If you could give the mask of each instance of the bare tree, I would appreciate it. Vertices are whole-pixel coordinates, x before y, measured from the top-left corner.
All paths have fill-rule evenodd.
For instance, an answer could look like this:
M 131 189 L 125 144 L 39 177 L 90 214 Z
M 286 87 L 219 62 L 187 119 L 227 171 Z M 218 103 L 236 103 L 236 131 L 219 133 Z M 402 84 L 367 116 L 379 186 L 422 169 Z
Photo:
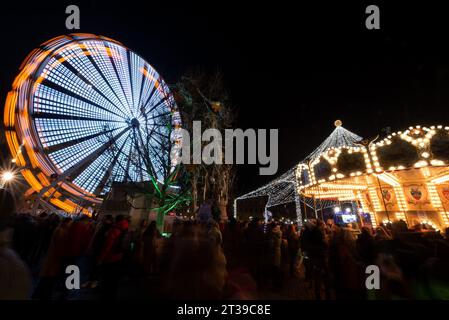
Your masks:
M 231 128 L 235 118 L 235 111 L 231 106 L 231 102 L 227 93 L 224 88 L 224 83 L 222 74 L 218 71 L 212 74 L 197 69 L 186 74 L 176 85 L 174 89 L 176 102 L 180 110 L 183 124 L 183 128 L 188 130 L 192 137 L 193 131 L 193 121 L 201 121 L 203 128 L 213 128 L 222 131 L 227 128 Z M 227 164 L 212 164 L 210 165 L 200 164 L 198 165 L 189 165 L 188 170 L 190 174 L 190 181 L 192 193 L 192 198 L 191 207 L 194 213 L 198 209 L 200 202 L 210 199 L 214 200 L 220 211 L 222 219 L 227 216 L 227 209 L 235 175 L 235 169 L 233 165 Z M 224 156 L 224 149 L 222 153 Z

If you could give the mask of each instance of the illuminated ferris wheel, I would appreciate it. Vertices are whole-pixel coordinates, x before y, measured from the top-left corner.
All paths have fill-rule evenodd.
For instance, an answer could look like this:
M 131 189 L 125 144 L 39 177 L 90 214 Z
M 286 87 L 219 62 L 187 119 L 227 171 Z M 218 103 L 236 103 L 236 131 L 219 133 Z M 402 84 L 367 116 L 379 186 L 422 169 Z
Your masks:
M 103 197 L 110 189 L 113 182 L 133 182 L 148 181 L 151 177 L 161 180 L 175 148 L 168 149 L 164 142 L 172 139 L 172 130 L 180 127 L 180 116 L 168 87 L 153 67 L 138 55 L 118 42 L 105 37 L 88 34 L 73 34 L 55 38 L 43 44 L 26 58 L 7 98 L 5 109 L 6 138 L 15 163 L 35 193 L 65 211 L 72 212 L 81 206 L 87 207 L 86 203 L 101 203 Z

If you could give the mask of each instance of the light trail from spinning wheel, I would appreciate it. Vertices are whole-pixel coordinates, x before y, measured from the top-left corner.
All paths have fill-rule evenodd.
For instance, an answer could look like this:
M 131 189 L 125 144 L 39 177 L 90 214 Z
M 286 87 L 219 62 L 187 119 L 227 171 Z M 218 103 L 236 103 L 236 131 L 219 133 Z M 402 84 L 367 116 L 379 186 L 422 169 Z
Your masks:
M 163 142 L 170 137 L 172 127 L 178 128 L 181 123 L 178 110 L 168 87 L 153 67 L 138 55 L 115 40 L 90 34 L 72 34 L 52 39 L 31 52 L 23 63 L 7 97 L 4 116 L 5 134 L 14 162 L 26 180 L 38 197 L 67 212 L 83 210 L 86 214 L 88 206 L 100 204 L 114 182 L 138 182 L 150 180 L 150 176 L 162 180 L 168 157 L 173 150 L 167 150 Z M 149 161 L 144 161 L 138 151 L 140 147 L 148 150 Z M 117 152 L 110 152 L 112 144 Z

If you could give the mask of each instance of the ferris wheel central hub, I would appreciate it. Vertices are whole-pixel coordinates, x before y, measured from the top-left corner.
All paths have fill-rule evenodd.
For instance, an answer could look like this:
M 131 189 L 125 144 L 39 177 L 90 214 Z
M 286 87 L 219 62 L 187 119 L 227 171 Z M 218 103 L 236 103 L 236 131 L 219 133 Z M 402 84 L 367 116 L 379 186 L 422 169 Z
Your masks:
M 134 128 L 138 128 L 140 125 L 140 123 L 138 119 L 136 118 L 132 118 L 130 122 L 131 126 Z

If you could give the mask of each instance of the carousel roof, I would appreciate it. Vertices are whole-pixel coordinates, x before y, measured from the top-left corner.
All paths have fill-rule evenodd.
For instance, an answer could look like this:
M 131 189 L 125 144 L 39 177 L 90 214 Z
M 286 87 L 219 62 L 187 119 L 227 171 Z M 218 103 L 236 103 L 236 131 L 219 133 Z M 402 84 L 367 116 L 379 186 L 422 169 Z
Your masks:
M 357 147 L 357 142 L 361 141 L 363 138 L 344 128 L 341 121 L 338 120 L 334 122 L 335 128 L 331 134 L 310 154 L 302 161 L 277 178 L 265 185 L 253 191 L 239 197 L 235 200 L 240 200 L 258 197 L 268 196 L 267 208 L 297 201 L 296 194 L 297 185 L 296 172 L 298 165 L 318 159 L 323 153 L 330 149 L 344 147 Z M 330 207 L 335 205 L 335 201 L 329 200 L 314 200 L 320 202 L 319 205 L 324 208 Z M 313 199 L 309 198 L 303 198 L 299 200 L 312 208 L 314 207 Z
M 333 131 L 324 141 L 321 145 L 317 148 L 308 156 L 307 156 L 303 162 L 312 161 L 318 158 L 326 151 L 330 149 L 336 148 L 347 147 L 358 147 L 357 143 L 364 139 L 359 136 L 344 128 L 341 121 L 337 120 L 334 124 L 336 128 Z

